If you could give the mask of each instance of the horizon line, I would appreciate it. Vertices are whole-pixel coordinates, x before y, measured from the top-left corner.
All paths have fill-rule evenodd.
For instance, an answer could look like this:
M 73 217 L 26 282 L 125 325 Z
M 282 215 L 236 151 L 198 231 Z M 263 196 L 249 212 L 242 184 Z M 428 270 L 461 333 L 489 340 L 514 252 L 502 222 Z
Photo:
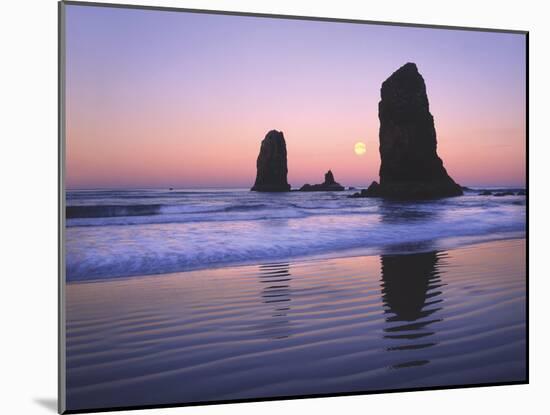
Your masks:
M 114 187 L 104 186 L 78 187 L 65 187 L 65 191 L 82 191 L 105 190 L 112 190 L 110 191 L 123 190 L 182 190 L 221 189 L 232 189 L 237 190 L 246 189 L 250 189 L 253 185 L 241 186 L 237 185 L 233 186 L 217 186 L 212 186 L 112 186 Z M 485 185 L 473 184 L 468 185 L 461 185 L 459 186 L 476 189 L 503 188 L 527 188 L 527 184 L 489 184 Z M 351 185 L 344 186 L 346 191 L 350 187 L 355 188 L 351 190 L 361 190 L 361 188 L 366 188 L 371 184 L 363 185 Z M 298 190 L 301 186 L 291 187 L 291 190 Z

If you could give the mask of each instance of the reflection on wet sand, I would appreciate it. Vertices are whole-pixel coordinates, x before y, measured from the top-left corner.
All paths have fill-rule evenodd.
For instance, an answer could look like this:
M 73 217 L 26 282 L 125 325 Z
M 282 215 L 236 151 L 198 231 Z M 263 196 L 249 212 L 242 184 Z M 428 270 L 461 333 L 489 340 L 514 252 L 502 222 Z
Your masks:
M 263 303 L 271 305 L 270 317 L 262 322 L 259 328 L 262 335 L 269 338 L 276 339 L 283 339 L 290 336 L 290 328 L 291 324 L 288 315 L 290 310 L 291 292 L 290 284 L 291 278 L 289 263 L 274 263 L 259 265 L 259 278 L 262 285 L 261 295 Z
M 424 253 L 397 255 L 403 247 L 394 247 L 382 256 L 356 256 L 240 266 L 90 283 L 67 283 L 67 372 L 68 406 L 72 409 L 117 407 L 129 404 L 154 405 L 169 402 L 195 402 L 225 399 L 242 399 L 455 385 L 518 381 L 526 379 L 525 239 L 480 244 L 470 247 L 439 252 L 428 245 Z
M 381 255 L 381 277 L 382 298 L 385 309 L 387 326 L 384 330 L 386 339 L 390 339 L 396 345 L 388 346 L 387 351 L 408 351 L 432 347 L 438 344 L 430 337 L 435 334 L 434 323 L 443 321 L 437 316 L 442 307 L 441 288 L 445 285 L 441 281 L 441 265 L 447 254 L 442 252 L 432 251 L 432 252 L 398 255 Z M 399 368 L 426 365 L 430 360 L 422 359 L 395 363 L 392 368 Z

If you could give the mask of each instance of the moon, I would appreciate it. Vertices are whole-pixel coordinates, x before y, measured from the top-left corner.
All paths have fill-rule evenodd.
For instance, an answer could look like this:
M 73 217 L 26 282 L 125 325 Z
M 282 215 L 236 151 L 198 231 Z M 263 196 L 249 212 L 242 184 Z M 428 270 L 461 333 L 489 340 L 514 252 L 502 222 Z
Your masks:
M 357 142 L 354 147 L 354 151 L 356 155 L 361 156 L 365 154 L 366 152 L 366 145 L 362 142 Z

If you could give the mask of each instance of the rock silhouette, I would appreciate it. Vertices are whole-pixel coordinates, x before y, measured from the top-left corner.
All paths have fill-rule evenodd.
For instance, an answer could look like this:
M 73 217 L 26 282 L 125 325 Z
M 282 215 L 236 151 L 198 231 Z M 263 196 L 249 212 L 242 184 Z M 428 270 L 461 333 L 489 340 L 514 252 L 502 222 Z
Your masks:
M 251 190 L 262 192 L 285 192 L 290 191 L 291 186 L 287 183 L 287 158 L 286 143 L 282 132 L 274 130 L 270 130 L 262 141 L 259 154 L 257 160 L 257 173 L 255 183 Z
M 382 84 L 379 111 L 380 128 L 379 132 L 381 164 L 380 169 L 380 183 L 373 182 L 366 191 L 359 193 L 354 197 L 381 197 L 411 199 L 433 198 L 463 195 L 461 188 L 448 174 L 436 152 L 437 143 L 433 117 L 429 110 L 429 105 L 424 80 L 414 63 L 407 63 L 396 71 Z
M 376 193 L 378 190 L 379 186 L 378 182 L 374 181 L 369 185 L 370 186 L 366 189 L 362 189 L 361 191 L 348 196 L 350 198 L 375 197 L 377 197 Z
M 298 190 L 303 191 L 342 191 L 346 189 L 336 181 L 335 182 L 334 175 L 330 169 L 325 175 L 324 182 L 321 184 L 316 184 L 312 185 L 308 184 L 305 184 Z

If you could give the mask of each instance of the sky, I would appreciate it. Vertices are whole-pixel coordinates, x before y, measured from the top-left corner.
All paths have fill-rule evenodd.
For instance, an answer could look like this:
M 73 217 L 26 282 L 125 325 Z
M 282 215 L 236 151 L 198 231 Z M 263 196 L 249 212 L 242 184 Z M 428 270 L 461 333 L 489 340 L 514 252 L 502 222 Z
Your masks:
M 449 174 L 460 184 L 468 186 L 526 185 L 526 110 L 525 35 L 515 34 L 297 20 L 68 5 L 66 11 L 66 184 L 68 188 L 177 187 L 250 187 L 254 183 L 260 142 L 270 129 L 284 131 L 288 155 L 288 181 L 293 187 L 322 182 L 324 173 L 331 168 L 337 181 L 344 185 L 363 186 L 379 178 L 378 106 L 381 83 L 406 62 L 415 62 L 424 79 L 437 134 L 438 152 Z M 366 153 L 360 157 L 353 152 L 356 142 L 366 143 Z

